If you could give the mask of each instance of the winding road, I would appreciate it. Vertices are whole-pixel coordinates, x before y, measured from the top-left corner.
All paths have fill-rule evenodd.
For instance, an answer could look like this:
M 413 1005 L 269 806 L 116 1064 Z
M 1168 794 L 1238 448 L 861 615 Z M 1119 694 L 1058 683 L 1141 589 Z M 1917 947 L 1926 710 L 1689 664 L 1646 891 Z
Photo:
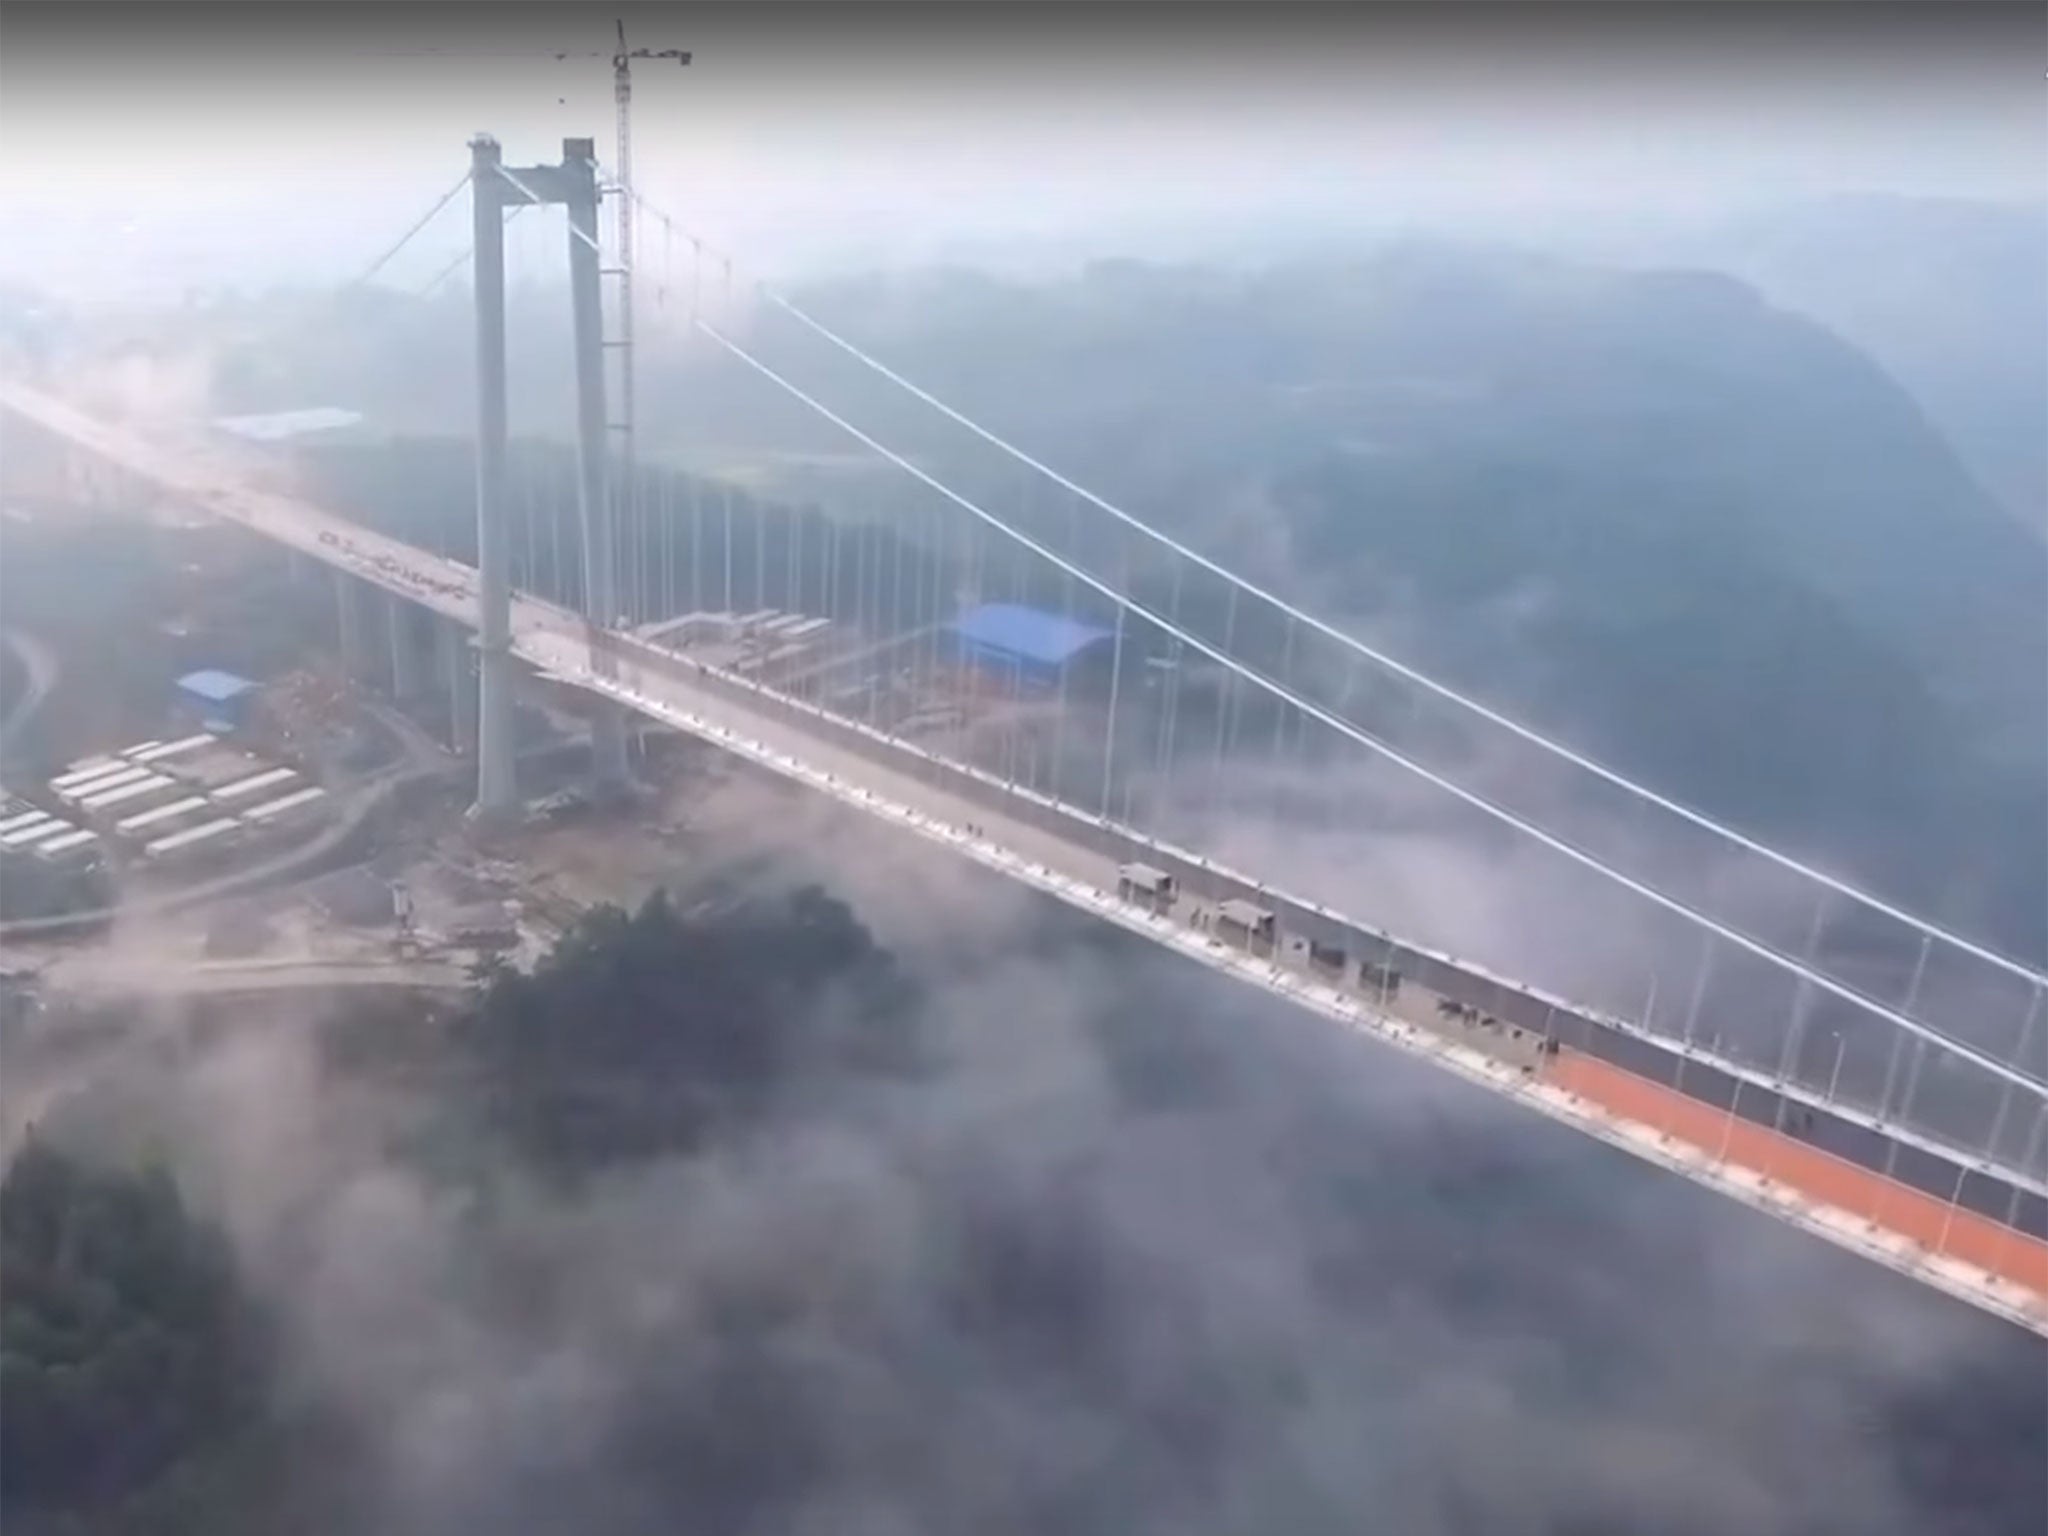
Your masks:
M 445 960 L 312 957 L 242 961 L 109 962 L 104 954 L 69 958 L 41 973 L 46 990 L 75 998 L 133 995 L 152 997 L 257 993 L 307 989 L 376 988 L 459 991 L 471 986 L 471 975 L 465 965 Z
M 4 759 L 19 732 L 34 716 L 53 687 L 59 670 L 55 657 L 48 647 L 31 635 L 17 629 L 0 630 L 0 643 L 10 651 L 23 671 L 25 682 L 23 691 L 0 721 L 0 759 Z

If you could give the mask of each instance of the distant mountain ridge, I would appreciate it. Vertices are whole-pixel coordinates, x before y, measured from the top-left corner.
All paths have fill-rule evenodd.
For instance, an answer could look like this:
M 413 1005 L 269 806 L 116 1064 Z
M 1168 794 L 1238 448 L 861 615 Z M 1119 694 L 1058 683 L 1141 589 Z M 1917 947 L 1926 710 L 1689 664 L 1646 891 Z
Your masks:
M 1754 284 L 1772 301 L 1811 317 L 1869 353 L 1920 401 L 1979 481 L 2020 521 L 2048 541 L 2048 201 L 2010 202 L 1885 194 L 1854 194 L 1800 199 L 1675 225 L 1649 221 L 1591 232 L 1553 231 L 1555 245 L 1636 264 L 1680 262 L 1724 270 Z
M 1415 632 L 1430 661 L 1480 692 L 1588 742 L 1657 785 L 1763 830 L 1818 847 L 2039 950 L 2047 850 L 2048 570 L 2040 545 L 1984 491 L 1905 388 L 1838 334 L 1712 271 L 1621 272 L 1497 247 L 1402 240 L 1355 260 L 1241 272 L 1106 262 L 1070 284 L 1021 287 L 961 273 L 836 285 L 808 296 L 815 309 L 904 372 L 1104 493 L 1228 560 L 1287 562 L 1292 590 L 1366 623 L 1396 600 L 1428 618 Z
M 1348 623 L 1397 626 L 1402 653 L 1672 792 L 2035 955 L 2048 949 L 2048 569 L 2041 541 L 2000 509 L 1901 383 L 1835 330 L 1726 275 L 1694 268 L 1629 271 L 1489 244 L 1403 239 L 1346 260 L 1301 260 L 1257 269 L 1103 261 L 1069 279 L 1025 284 L 964 270 L 846 279 L 805 292 L 808 307 L 908 375 L 1136 513 Z M 467 318 L 460 303 L 372 296 L 293 310 L 294 340 L 229 350 L 215 368 L 221 410 L 329 402 L 456 433 L 467 429 Z M 847 440 L 719 359 L 679 356 L 650 328 L 642 354 L 641 443 L 843 451 Z M 845 359 L 779 352 L 764 312 L 749 337 L 885 440 L 971 488 L 1015 498 L 1020 475 Z M 523 331 L 514 398 L 555 432 L 569 419 L 557 321 Z M 870 484 L 854 499 L 881 516 L 910 490 Z

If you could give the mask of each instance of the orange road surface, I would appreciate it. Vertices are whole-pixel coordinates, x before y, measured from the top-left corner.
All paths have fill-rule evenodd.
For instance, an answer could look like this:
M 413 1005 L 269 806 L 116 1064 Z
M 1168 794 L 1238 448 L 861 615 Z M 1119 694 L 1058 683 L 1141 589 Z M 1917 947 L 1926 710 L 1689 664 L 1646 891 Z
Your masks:
M 1563 1050 L 1546 1065 L 1544 1080 L 1621 1118 L 1636 1121 L 1720 1159 L 1760 1174 L 1813 1200 L 1866 1219 L 1925 1248 L 1979 1268 L 2008 1283 L 2031 1290 L 2048 1302 L 2048 1244 L 1991 1218 L 1961 1208 L 1765 1126 L 1741 1118 L 1597 1058 Z

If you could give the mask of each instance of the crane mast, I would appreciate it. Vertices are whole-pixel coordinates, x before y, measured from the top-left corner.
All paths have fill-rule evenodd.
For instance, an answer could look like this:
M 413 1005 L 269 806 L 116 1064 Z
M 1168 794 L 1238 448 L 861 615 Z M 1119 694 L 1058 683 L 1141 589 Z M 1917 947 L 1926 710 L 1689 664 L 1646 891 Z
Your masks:
M 618 470 L 616 495 L 623 500 L 631 498 L 635 482 L 636 364 L 634 308 L 635 236 L 631 127 L 631 61 L 673 59 L 682 67 L 691 64 L 691 52 L 677 49 L 628 49 L 622 18 L 615 23 L 617 46 L 613 55 L 616 132 L 615 244 L 616 248 L 616 329 L 612 344 L 619 357 L 619 415 L 614 424 Z
M 634 212 L 631 133 L 631 89 L 630 54 L 626 51 L 622 20 L 618 23 L 619 49 L 614 61 L 616 130 L 616 172 L 619 185 L 615 192 L 617 282 L 618 286 L 617 344 L 620 358 L 620 390 L 619 451 L 622 483 L 630 488 L 634 456 L 635 390 L 634 311 Z

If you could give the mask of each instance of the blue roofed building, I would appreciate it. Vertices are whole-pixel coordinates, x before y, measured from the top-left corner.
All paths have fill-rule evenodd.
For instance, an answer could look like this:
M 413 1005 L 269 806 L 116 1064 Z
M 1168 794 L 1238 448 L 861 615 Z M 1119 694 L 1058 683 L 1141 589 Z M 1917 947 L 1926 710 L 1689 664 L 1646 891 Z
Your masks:
M 249 442 L 279 444 L 310 439 L 331 439 L 363 427 L 364 419 L 361 413 L 332 406 L 249 415 L 220 417 L 212 422 L 216 429 Z
M 1102 671 L 1106 675 L 1114 643 L 1114 631 L 1041 609 L 1019 604 L 989 603 L 962 610 L 949 628 L 961 662 L 1018 679 L 1028 686 L 1055 686 L 1065 674 Z
M 176 683 L 176 705 L 182 713 L 197 718 L 206 729 L 221 732 L 231 731 L 244 723 L 245 714 L 259 687 L 254 681 L 220 669 L 202 669 L 181 676 Z

